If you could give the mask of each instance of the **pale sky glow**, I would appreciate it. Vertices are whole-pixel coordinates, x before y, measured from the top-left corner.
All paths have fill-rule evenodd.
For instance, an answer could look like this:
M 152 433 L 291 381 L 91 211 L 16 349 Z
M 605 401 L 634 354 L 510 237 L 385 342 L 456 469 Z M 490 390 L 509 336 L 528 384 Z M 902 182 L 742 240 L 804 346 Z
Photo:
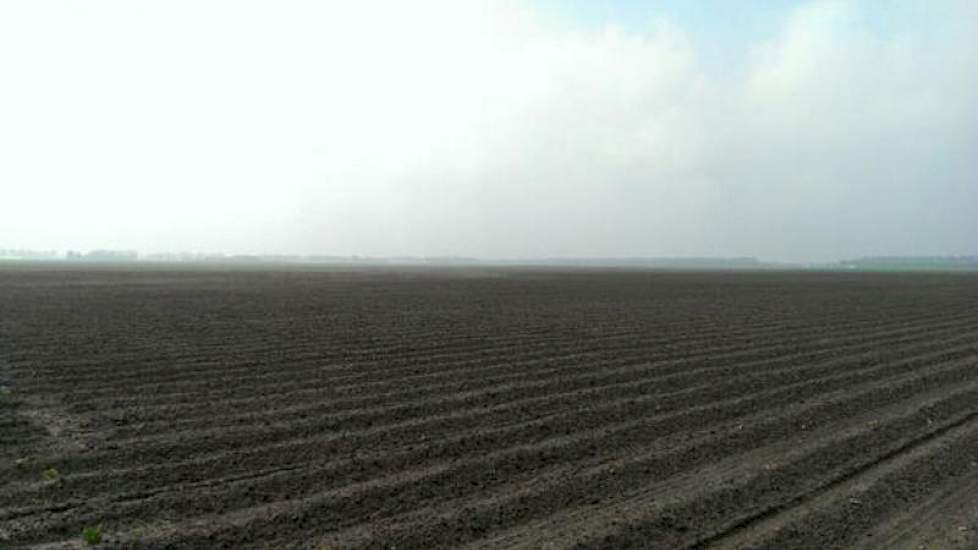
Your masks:
M 713 2 L 609 2 L 598 12 L 581 2 L 466 1 L 366 2 L 118 1 L 53 2 L 24 0 L 0 3 L 0 247 L 167 250 L 273 253 L 505 257 L 594 256 L 758 256 L 766 259 L 821 260 L 864 255 L 978 253 L 978 3 L 969 1 L 743 2 L 743 14 Z

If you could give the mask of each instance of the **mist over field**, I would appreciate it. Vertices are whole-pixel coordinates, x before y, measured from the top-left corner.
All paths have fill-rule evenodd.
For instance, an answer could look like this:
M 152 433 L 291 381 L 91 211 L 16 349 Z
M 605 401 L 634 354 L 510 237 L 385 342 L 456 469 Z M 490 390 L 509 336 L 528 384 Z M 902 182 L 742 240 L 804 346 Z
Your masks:
M 978 210 L 978 4 L 968 1 L 802 2 L 499 2 L 446 0 L 413 2 L 5 2 L 0 7 L 0 247 L 165 250 L 392 256 L 460 255 L 487 258 L 688 256 L 753 256 L 777 260 L 826 260 L 867 255 L 975 254 Z

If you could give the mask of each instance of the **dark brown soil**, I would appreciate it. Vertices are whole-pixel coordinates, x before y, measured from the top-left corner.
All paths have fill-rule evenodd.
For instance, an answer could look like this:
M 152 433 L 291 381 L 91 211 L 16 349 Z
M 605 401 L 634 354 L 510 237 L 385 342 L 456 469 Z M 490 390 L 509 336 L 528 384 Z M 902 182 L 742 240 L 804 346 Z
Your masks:
M 101 524 L 109 548 L 500 548 L 970 548 L 978 543 L 978 276 L 963 274 L 891 274 L 788 272 L 666 272 L 524 269 L 357 269 L 73 268 L 35 265 L 0 269 L 0 547 L 80 548 L 82 527 Z

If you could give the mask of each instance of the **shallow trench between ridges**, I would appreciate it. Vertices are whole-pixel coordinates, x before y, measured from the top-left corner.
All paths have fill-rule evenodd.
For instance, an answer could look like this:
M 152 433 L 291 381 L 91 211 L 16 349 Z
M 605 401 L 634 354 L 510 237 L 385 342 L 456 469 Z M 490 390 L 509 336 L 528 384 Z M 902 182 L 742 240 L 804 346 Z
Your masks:
M 449 399 L 459 400 L 484 395 L 499 397 L 500 392 L 530 388 L 536 385 L 573 383 L 588 380 L 593 381 L 634 372 L 638 373 L 688 363 L 693 368 L 685 373 L 704 372 L 713 367 L 697 367 L 696 364 L 733 356 L 739 353 L 739 348 L 729 351 L 724 347 L 720 352 L 702 350 L 702 354 L 674 359 L 662 358 L 637 362 L 645 354 L 638 351 L 631 351 L 624 357 L 618 356 L 595 363 L 535 369 L 531 372 L 521 372 L 497 375 L 477 380 L 454 380 L 410 388 L 398 392 L 358 394 L 325 401 L 321 393 L 311 389 L 312 395 L 284 407 L 276 407 L 270 413 L 264 412 L 270 404 L 267 396 L 219 402 L 220 406 L 236 404 L 252 404 L 259 408 L 258 412 L 253 410 L 228 414 L 201 413 L 198 418 L 206 424 L 224 423 L 220 426 L 229 427 L 247 421 L 259 420 L 267 424 L 276 418 L 305 417 L 310 413 L 323 414 L 340 414 L 344 411 L 362 409 L 374 404 L 370 401 L 395 402 L 382 409 L 432 402 L 424 396 L 431 394 L 453 394 Z M 904 329 L 833 339 L 833 351 L 849 348 L 872 346 L 873 342 L 866 343 L 865 339 L 896 335 L 929 334 L 951 332 L 961 327 L 947 324 L 916 329 Z M 140 430 L 151 429 L 157 425 L 171 429 L 180 426 L 192 426 L 199 422 L 196 417 L 186 418 L 184 407 L 172 404 L 166 409 L 175 407 L 183 419 L 174 421 L 167 418 L 139 418 Z M 773 362 L 827 353 L 827 339 L 821 339 L 807 350 L 758 360 L 751 363 Z M 717 370 L 730 368 L 730 364 L 716 366 Z M 410 401 L 400 401 L 400 397 L 416 397 Z M 140 407 L 140 413 L 145 415 L 146 407 Z M 662 377 L 671 376 L 677 373 L 667 373 Z M 465 389 L 476 385 L 478 389 Z M 580 363 L 580 356 L 575 357 Z
M 213 373 L 213 369 L 204 369 L 200 371 L 190 371 L 191 376 L 190 381 L 199 382 L 202 380 L 193 378 L 194 375 Z M 235 373 L 237 367 L 224 367 L 216 376 L 221 377 Z M 254 375 L 255 380 L 265 377 L 272 377 L 284 375 L 282 373 L 263 373 Z M 857 326 L 861 328 L 867 325 L 865 321 L 854 321 L 853 327 Z M 356 369 L 361 369 L 370 362 L 359 361 L 356 365 Z M 286 374 L 290 376 L 294 374 L 302 374 L 294 369 L 296 368 L 290 368 Z M 763 326 L 779 327 L 784 325 L 781 323 L 772 322 Z M 797 330 L 810 330 L 817 327 L 804 326 L 802 327 L 797 327 Z M 742 330 L 746 334 L 750 334 L 754 329 L 748 327 Z M 118 377 L 119 373 L 115 373 L 103 375 L 107 377 Z M 389 369 L 384 365 L 384 375 L 389 376 Z M 137 377 L 145 375 L 145 371 L 133 374 Z M 344 369 L 348 369 L 352 367 L 342 365 L 335 368 Z M 631 332 L 643 333 L 644 331 L 640 329 L 635 329 Z M 155 381 L 149 385 L 156 387 L 160 381 Z M 323 369 L 321 368 L 315 366 L 311 367 L 319 372 Z M 894 322 L 889 319 L 888 320 L 877 324 L 882 325 L 888 322 Z M 242 367 L 246 371 L 250 370 L 254 367 Z M 915 321 L 922 321 L 918 318 L 914 318 Z M 385 362 L 381 361 L 377 364 L 382 364 Z M 414 367 L 404 367 L 409 369 Z
M 441 502 L 439 509 L 447 511 L 452 510 L 460 510 L 468 506 L 465 502 L 474 498 L 478 501 L 484 500 L 491 497 L 492 492 L 505 495 L 512 491 L 521 491 L 522 485 L 518 483 L 514 484 L 508 484 L 503 487 L 498 487 L 485 496 L 481 494 L 477 497 L 467 497 L 459 501 L 452 500 Z M 573 466 L 563 465 L 559 466 L 560 470 L 556 476 L 552 471 L 548 477 L 547 472 L 536 472 L 537 475 L 543 474 L 544 479 L 551 479 L 551 483 L 563 484 L 569 480 L 565 475 L 571 471 L 581 476 L 581 470 L 587 465 L 579 464 Z M 265 519 L 272 521 L 281 514 L 283 519 L 291 514 L 287 508 L 281 508 L 286 503 L 280 502 L 272 507 L 280 511 L 273 513 L 273 516 Z M 913 395 L 904 402 L 897 403 L 887 408 L 891 410 L 904 410 L 908 402 L 920 401 L 921 396 Z M 537 493 L 556 490 L 546 486 L 546 483 L 539 483 L 533 489 Z M 311 504 L 327 497 L 323 495 L 318 495 L 311 501 L 304 499 L 294 505 Z M 960 394 L 969 392 L 973 395 L 976 390 L 976 385 L 972 384 L 966 388 L 955 393 Z M 591 470 L 607 471 L 607 464 L 591 465 Z M 946 394 L 946 387 L 942 387 L 929 394 L 932 398 L 933 394 Z M 631 456 L 627 459 L 632 462 L 648 459 L 648 457 L 640 457 Z M 496 502 L 490 506 L 494 508 L 507 506 L 498 502 L 499 498 L 493 497 Z M 246 517 L 241 515 L 243 511 L 233 513 L 234 517 Z M 662 451 L 653 451 L 649 456 L 655 456 Z M 824 429 L 831 431 L 835 430 L 834 425 Z M 510 494 L 510 497 L 517 498 L 518 494 Z M 811 431 L 804 436 L 811 437 Z M 849 400 L 855 399 L 854 395 L 850 396 Z M 348 492 L 348 488 L 342 492 Z
M 438 370 L 417 373 L 419 367 L 408 367 L 405 376 L 385 375 L 381 380 L 352 382 L 348 380 L 325 376 L 323 372 L 317 372 L 315 377 L 299 382 L 288 382 L 281 384 L 285 389 L 281 391 L 274 386 L 262 385 L 263 399 L 286 398 L 295 393 L 316 391 L 342 394 L 348 390 L 363 390 L 373 388 L 372 395 L 408 384 L 426 383 L 454 377 L 477 369 L 483 375 L 498 371 L 505 373 L 536 363 L 552 363 L 563 359 L 579 361 L 584 356 L 610 354 L 616 351 L 626 351 L 635 354 L 635 343 L 627 341 L 617 345 L 588 352 L 575 351 L 562 356 L 544 352 L 538 358 L 482 364 L 478 361 L 464 360 L 458 368 L 453 364 L 439 365 Z M 229 398 L 213 395 L 213 390 L 206 389 L 199 392 L 178 392 L 169 397 L 164 397 L 147 403 L 145 398 L 132 398 L 133 403 L 142 407 L 176 407 L 193 408 L 206 398 L 220 397 L 228 403 L 255 401 L 255 397 Z M 796 335 L 792 342 L 803 346 L 805 339 L 823 333 L 817 330 L 809 333 Z M 702 349 L 688 359 L 704 357 L 717 351 L 712 349 Z M 757 347 L 745 347 L 741 341 L 740 346 L 747 353 L 760 353 Z M 716 349 L 738 349 L 735 340 L 733 344 L 727 344 Z M 651 342 L 644 345 L 654 350 L 661 342 Z M 784 343 L 763 347 L 768 350 L 783 347 Z M 100 410 L 112 410 L 115 406 L 115 399 L 107 407 Z M 94 405 L 99 401 L 88 400 Z M 175 401 L 173 397 L 179 397 L 181 401 Z M 672 340 L 661 343 L 672 344 Z M 823 343 L 822 338 L 815 343 Z M 873 333 L 865 336 L 872 337 Z
M 439 470 L 437 469 L 439 468 L 435 468 L 435 471 Z M 428 468 L 427 468 L 424 470 L 428 470 Z M 335 491 L 331 491 L 329 492 L 333 492 Z M 424 477 L 423 475 L 422 477 Z M 823 406 L 823 408 L 824 408 L 824 407 Z M 369 484 L 369 483 L 368 482 L 368 484 Z M 352 489 L 351 488 L 351 490 L 352 490 Z
M 238 377 L 234 377 L 240 367 L 211 369 L 207 377 L 215 380 L 187 380 L 173 391 L 166 391 L 154 382 L 145 382 L 137 388 L 126 386 L 127 397 L 120 399 L 116 393 L 120 385 L 117 380 L 113 388 L 92 392 L 77 387 L 70 396 L 73 406 L 94 410 L 110 410 L 128 405 L 151 406 L 184 406 L 204 400 L 218 398 L 223 399 L 243 391 L 237 388 L 245 388 L 259 384 L 262 389 L 271 392 L 270 396 L 283 395 L 298 388 L 300 392 L 311 387 L 332 388 L 341 380 L 367 377 L 378 373 L 353 374 L 340 377 L 328 377 L 328 368 L 313 362 L 286 363 L 287 368 L 275 362 L 273 372 L 263 368 L 263 373 Z M 482 364 L 495 362 L 501 368 L 512 367 L 513 363 L 504 359 L 514 353 L 514 347 L 505 347 L 476 353 L 459 353 L 457 358 L 438 365 L 449 374 L 475 369 L 483 369 Z M 538 344 L 539 349 L 526 353 L 520 352 L 524 359 L 528 356 L 537 360 L 555 361 L 552 345 Z M 409 365 L 396 369 L 407 373 L 404 378 L 430 378 L 438 373 L 416 374 L 420 365 Z M 152 392 L 144 395 L 133 394 L 134 389 L 142 388 Z M 388 375 L 380 384 L 397 384 L 395 380 Z M 565 355 L 570 358 L 581 355 L 583 351 L 575 350 Z M 285 391 L 274 391 L 273 383 L 282 386 Z M 227 382 L 230 377 L 237 383 L 230 389 Z M 341 368 L 355 370 L 358 366 L 352 364 Z M 257 364 L 244 369 L 249 372 L 257 368 Z M 182 386 L 190 386 L 195 389 L 189 391 Z M 608 352 L 602 349 L 591 353 Z
M 288 379 L 309 372 L 314 372 L 318 375 L 331 374 L 329 382 L 334 383 L 340 380 L 352 380 L 380 374 L 388 381 L 394 372 L 408 371 L 408 378 L 417 367 L 415 363 L 391 369 L 390 359 L 400 360 L 400 356 L 392 358 L 347 360 L 338 365 L 325 366 L 317 359 L 290 362 L 287 369 L 277 369 L 272 372 L 255 373 L 236 377 L 241 382 L 284 378 Z M 157 379 L 144 385 L 128 386 L 130 390 L 144 387 L 158 392 L 162 383 L 174 385 L 185 384 L 200 384 L 210 377 L 222 379 L 240 372 L 251 373 L 256 365 L 250 364 L 243 366 L 224 366 L 218 372 L 211 368 L 195 369 L 174 374 L 183 378 L 171 380 Z M 471 368 L 473 361 L 477 367 L 479 359 L 472 360 L 472 356 L 509 356 L 513 351 L 514 347 L 507 342 L 487 350 L 483 344 L 474 343 L 471 350 L 453 351 L 433 355 L 422 353 L 418 357 L 408 358 L 416 361 L 420 358 L 428 362 L 439 359 L 451 359 L 446 366 L 450 366 L 456 362 L 466 365 L 462 368 Z M 754 334 L 757 328 L 766 329 L 779 329 L 781 334 L 790 334 L 794 331 L 815 331 L 820 327 L 801 327 L 787 331 L 776 321 L 759 326 L 730 330 L 719 327 L 704 331 L 695 331 L 693 337 L 683 337 L 678 340 L 699 339 L 708 339 L 715 334 L 742 334 L 746 336 Z M 650 329 L 633 327 L 627 330 L 616 329 L 610 334 L 604 332 L 584 341 L 587 345 L 592 346 L 605 341 L 647 335 Z M 554 342 L 568 342 L 566 334 L 552 337 L 533 339 L 522 344 L 545 350 L 542 356 L 548 356 L 547 350 L 552 348 Z M 96 381 L 108 380 L 115 381 L 130 378 L 139 379 L 146 374 L 143 366 L 140 371 L 129 377 L 112 374 L 101 375 Z M 669 343 L 677 340 L 675 336 L 660 339 L 660 343 Z M 379 370 L 361 371 L 375 365 Z M 866 323 L 853 323 L 853 327 L 862 327 Z M 437 375 L 436 371 L 422 376 Z M 895 323 L 891 320 L 879 324 Z
M 166 370 L 166 377 L 179 377 L 185 374 L 192 378 L 197 374 L 208 372 L 210 366 L 221 361 L 213 358 L 213 353 L 221 353 L 230 350 L 235 357 L 243 356 L 248 357 L 263 353 L 273 354 L 282 352 L 281 337 L 268 338 L 268 342 L 275 342 L 279 345 L 235 344 L 233 348 L 229 348 L 226 341 L 204 348 L 194 347 L 192 353 L 174 356 L 167 356 L 164 361 L 156 359 L 142 362 L 138 369 L 129 371 L 119 369 L 119 364 L 124 364 L 132 358 L 131 354 L 120 356 L 111 355 L 89 359 L 76 359 L 53 361 L 48 356 L 44 359 L 52 365 L 45 368 L 45 372 L 52 380 L 57 379 L 69 384 L 115 380 L 140 379 L 156 365 L 169 365 L 176 361 L 180 364 L 181 370 Z M 307 350 L 317 350 L 307 358 L 316 361 L 329 360 L 331 356 L 322 352 L 324 346 L 335 346 L 335 342 L 326 342 L 311 340 L 306 340 L 299 343 L 291 342 L 287 351 L 294 354 Z M 469 341 L 472 348 L 484 347 L 486 340 L 518 341 L 535 338 L 546 334 L 546 328 L 538 331 L 500 337 L 468 335 L 459 338 Z M 59 377 L 51 376 L 54 372 L 69 367 L 84 367 L 94 365 L 101 366 L 93 372 L 87 375 L 76 372 L 68 372 Z M 337 354 L 341 360 L 345 354 L 357 355 L 357 349 L 348 350 L 349 343 L 341 342 L 343 352 Z M 418 336 L 437 336 L 439 332 L 430 330 L 419 332 Z M 417 350 L 416 355 L 430 354 L 432 349 Z M 245 362 L 244 366 L 239 367 L 242 371 L 250 368 L 251 363 Z M 404 348 L 403 344 L 392 348 Z M 167 378 L 161 378 L 159 382 L 165 382 Z M 434 351 L 443 346 L 434 346 Z M 363 355 L 367 350 L 360 350 Z M 453 349 L 448 345 L 445 349 Z M 371 347 L 370 354 L 375 351 Z
M 928 357 L 935 357 L 934 351 L 922 355 L 906 357 L 898 354 L 901 359 L 888 363 L 877 364 L 857 371 L 851 371 L 835 372 L 839 369 L 833 369 L 825 378 L 837 378 L 841 376 L 845 379 L 851 379 L 855 376 L 863 376 L 870 375 L 875 371 L 887 368 L 887 365 L 895 364 L 899 365 L 904 364 L 909 364 L 913 361 Z M 556 418 L 562 416 L 558 414 L 556 417 L 549 415 L 544 417 L 519 424 L 507 424 L 500 428 L 503 432 L 508 432 L 519 433 L 522 429 L 549 418 Z M 281 452 L 288 452 L 287 449 L 295 448 L 294 444 L 288 444 L 284 445 L 275 445 L 263 446 L 262 449 L 242 449 L 247 454 L 251 454 L 255 452 L 264 452 L 263 449 L 274 454 Z M 110 474 L 115 478 L 126 475 L 127 470 L 118 470 L 114 469 L 105 471 L 95 470 L 91 474 L 95 479 L 104 477 L 106 473 Z M 767 387 L 760 391 L 750 394 L 739 396 L 736 400 L 741 400 L 766 394 L 770 394 L 773 391 L 777 391 L 780 386 Z M 785 387 L 804 385 L 811 385 L 820 382 L 820 377 L 815 379 L 805 380 L 792 384 L 787 384 Z M 187 462 L 186 465 L 192 469 L 198 469 L 202 466 L 198 459 Z M 220 461 L 222 457 L 227 455 L 230 451 L 222 450 L 209 459 Z M 604 407 L 613 410 L 615 401 L 614 399 L 605 404 L 598 404 L 599 408 Z M 164 470 L 175 469 L 179 467 L 179 463 L 169 463 L 164 466 Z M 663 396 L 652 396 L 642 400 L 648 401 L 662 398 Z M 78 476 L 79 481 L 84 480 L 87 474 L 80 472 Z M 627 397 L 619 400 L 624 403 L 635 400 Z M 474 437 L 472 434 L 462 434 L 462 439 Z M 390 449 L 381 452 L 387 453 L 396 452 L 398 449 Z M 663 414 L 670 414 L 668 408 L 660 412 Z M 962 350 L 966 351 L 971 348 L 967 346 L 962 346 Z M 944 354 L 942 351 L 935 356 L 942 357 Z M 133 473 L 138 474 L 142 467 L 137 470 L 133 470 Z M 671 410 L 678 411 L 682 411 L 681 407 Z M 700 405 L 705 406 L 709 406 L 710 402 Z M 95 462 L 100 464 L 104 461 L 96 460 Z M 934 345 L 941 347 L 939 343 Z M 677 395 L 683 393 L 677 391 Z M 480 429 L 480 433 L 486 430 Z M 723 399 L 717 402 L 722 403 Z M 837 367 L 839 362 L 836 361 Z
M 386 426 L 409 425 L 419 422 L 430 422 L 465 414 L 483 416 L 504 409 L 508 409 L 521 404 L 543 403 L 575 394 L 585 395 L 617 387 L 622 387 L 633 384 L 645 384 L 660 381 L 664 382 L 673 378 L 692 378 L 693 384 L 699 375 L 709 371 L 705 370 L 691 373 L 676 372 L 662 376 L 647 368 L 635 369 L 640 374 L 638 378 L 579 388 L 570 392 L 550 393 L 543 392 L 543 395 L 490 404 L 488 407 L 472 409 L 471 407 L 453 408 L 438 414 L 430 414 L 430 409 L 425 409 L 426 416 L 409 419 L 398 419 L 392 423 L 373 424 L 365 428 L 373 430 Z M 362 410 L 330 416 L 335 419 L 328 424 L 333 425 L 347 417 L 352 418 L 374 415 L 381 413 L 393 413 L 404 408 L 410 404 L 396 404 L 390 406 L 382 407 L 376 411 Z M 158 439 L 164 441 L 174 435 L 186 435 L 190 433 L 196 433 L 201 437 L 212 435 L 220 436 L 225 438 L 234 436 L 228 429 L 222 429 L 210 435 L 211 430 L 165 433 L 158 436 L 140 437 L 138 441 L 147 443 Z M 812 365 L 789 366 L 787 370 L 798 370 L 802 372 L 806 369 L 812 369 Z M 299 427 L 302 432 L 317 423 L 328 422 L 326 417 L 315 420 L 306 428 Z M 949 343 L 969 337 L 966 333 L 943 341 Z M 248 428 L 241 432 L 253 437 L 256 432 L 254 428 Z M 907 351 L 912 351 L 921 345 L 919 343 L 907 344 Z M 827 361 L 840 361 L 846 359 L 848 355 L 840 357 L 830 357 Z M 740 370 L 747 367 L 734 365 L 720 368 Z M 422 400 L 416 405 L 429 406 L 433 404 L 427 400 Z M 294 423 L 285 423 L 283 427 L 296 430 Z M 348 437 L 356 434 L 348 430 L 341 434 Z M 267 427 L 262 429 L 270 435 L 274 427 Z M 115 440 L 113 444 L 121 444 L 127 440 Z M 782 369 L 771 371 L 772 374 L 779 374 Z M 445 398 L 446 403 L 455 402 L 450 398 Z M 641 376 L 647 372 L 652 372 L 652 376 Z M 892 344 L 903 344 L 899 340 Z M 764 360 L 761 362 L 770 364 L 770 361 Z M 814 365 L 823 364 L 821 360 Z M 751 363 L 743 363 L 748 367 Z M 132 443 L 138 440 L 128 440 Z M 932 341 L 928 345 L 934 345 Z M 893 352 L 889 349 L 888 354 Z
M 125 475 L 125 472 L 119 472 L 111 471 L 113 477 L 117 477 L 119 475 Z M 94 476 L 97 477 L 104 475 L 98 471 L 94 471 Z M 193 469 L 199 468 L 199 464 L 193 464 L 189 466 Z M 177 465 L 172 464 L 168 464 L 166 469 L 170 469 L 170 467 L 177 467 Z M 78 477 L 80 482 L 83 478 L 84 480 L 84 475 Z M 219 459 L 221 457 L 215 457 Z
M 888 533 L 885 528 L 876 535 L 876 543 L 865 540 L 873 525 L 885 524 L 892 516 L 907 513 L 925 517 L 924 521 L 939 522 L 942 515 L 975 498 L 978 478 L 973 476 L 969 484 L 945 501 L 947 495 L 933 495 L 947 490 L 946 484 L 957 482 L 961 472 L 948 471 L 941 462 L 951 455 L 966 455 L 969 461 L 968 471 L 973 472 L 975 462 L 972 458 L 978 450 L 978 412 L 970 412 L 960 419 L 942 426 L 934 433 L 862 467 L 763 516 L 748 518 L 748 522 L 714 537 L 699 546 L 708 549 L 749 547 L 774 550 L 791 546 L 792 534 L 802 539 L 816 538 L 815 525 L 837 525 L 835 536 L 846 535 L 850 542 L 857 536 L 862 540 L 854 545 L 863 548 L 892 548 L 907 532 Z M 933 479 L 927 479 L 927 491 L 919 490 L 920 485 L 907 489 L 907 478 L 922 478 L 926 468 L 943 480 L 935 485 Z M 895 499 L 888 495 L 877 495 L 894 490 L 902 492 L 902 498 Z M 971 452 L 965 451 L 962 447 L 970 448 Z
M 693 356 L 670 360 L 674 362 L 679 362 L 702 361 L 721 358 L 727 354 L 733 354 L 744 353 L 748 355 L 755 355 L 760 353 L 755 346 L 752 348 L 738 348 L 734 347 L 732 351 L 725 347 L 721 347 L 721 353 L 717 355 L 717 350 L 710 349 L 701 351 Z M 585 371 L 583 376 L 587 376 L 587 371 L 593 370 L 595 366 L 589 365 L 581 365 L 578 367 L 561 367 L 550 369 L 553 373 L 559 375 L 563 371 L 568 369 Z M 871 338 L 883 334 L 888 333 L 886 332 L 871 334 L 832 340 L 837 342 L 839 341 L 858 340 L 862 338 Z M 145 411 L 147 406 L 151 409 L 154 407 L 164 408 L 171 407 L 180 407 L 184 405 L 175 404 L 148 405 L 144 403 L 140 403 L 140 409 Z M 527 373 L 518 372 L 511 375 L 517 380 L 524 378 L 533 378 L 540 374 L 531 372 Z M 519 369 L 519 365 L 514 365 L 511 363 L 501 364 L 499 368 L 506 372 L 515 369 Z M 269 397 L 264 394 L 261 398 L 245 398 L 243 402 L 261 402 Z M 824 346 L 831 343 L 824 338 L 819 340 L 814 344 L 816 349 L 820 346 Z M 776 350 L 780 347 L 780 343 L 770 346 L 766 346 L 765 349 Z M 491 369 L 496 370 L 496 367 L 488 367 L 480 369 L 480 373 L 486 374 L 483 371 Z M 909 331 L 913 330 L 901 327 L 895 331 L 888 331 L 888 332 Z M 355 397 L 369 399 L 371 395 L 376 395 L 377 391 L 365 396 Z M 578 360 L 580 359 L 580 353 L 571 355 Z M 425 387 L 415 388 L 407 391 L 416 391 Z M 669 362 L 669 359 L 660 359 L 659 362 Z M 933 330 L 928 326 L 921 330 Z M 389 382 L 381 382 L 386 388 Z M 492 388 L 486 388 L 485 391 L 492 391 Z M 943 327 L 938 324 L 934 329 Z M 453 376 L 455 375 L 446 373 L 445 376 Z M 545 359 L 549 362 L 554 359 Z M 186 405 L 184 406 L 193 407 L 193 405 Z M 544 372 L 543 377 L 547 376 Z
M 777 471 L 777 467 L 808 457 L 814 448 L 831 449 L 840 442 L 882 428 L 881 418 L 912 418 L 922 415 L 926 418 L 933 405 L 973 395 L 978 389 L 978 384 L 973 383 L 950 393 L 945 387 L 848 418 L 803 435 L 797 434 L 773 444 L 722 460 L 707 467 L 646 488 L 634 489 L 611 502 L 571 508 L 539 520 L 507 530 L 472 544 L 468 550 L 501 546 L 525 547 L 527 542 L 540 542 L 533 533 L 545 532 L 556 533 L 548 540 L 556 549 L 580 544 L 584 546 L 601 546 L 603 538 L 615 532 L 627 531 L 630 525 L 639 525 L 660 514 L 700 499 L 714 491 L 726 491 L 763 471 Z M 724 541 L 727 534 L 737 532 L 762 514 L 785 510 L 794 510 L 793 506 L 817 497 L 828 487 L 843 483 L 880 461 L 922 441 L 929 440 L 974 418 L 966 406 L 951 415 L 951 419 L 936 429 L 930 429 L 905 441 L 894 443 L 888 451 L 878 456 L 855 460 L 855 464 L 841 470 L 831 469 L 811 487 L 757 513 L 745 517 L 729 519 L 722 533 L 682 543 L 676 541 L 675 547 L 701 547 Z
M 963 537 L 974 546 L 977 537 L 978 522 L 973 511 L 978 509 L 978 460 L 973 459 L 978 455 L 978 448 L 967 451 L 962 451 L 957 444 L 952 452 L 969 457 L 968 470 L 946 480 L 939 486 L 927 492 L 924 499 L 914 500 L 910 506 L 903 507 L 866 531 L 872 531 L 869 537 L 864 537 L 863 548 L 877 550 L 908 550 L 941 544 L 949 547 L 955 542 L 962 546 L 960 539 L 953 542 L 952 538 Z M 873 498 L 865 491 L 857 497 L 861 502 L 866 496 Z M 978 447 L 978 441 L 973 446 Z
M 488 505 L 491 512 L 491 519 L 487 521 L 495 527 L 502 525 L 499 520 L 505 517 L 505 509 L 511 507 L 526 509 L 533 509 L 539 511 L 531 502 L 540 501 L 539 497 L 521 505 L 517 505 L 513 502 L 504 503 L 494 502 Z M 978 394 L 978 387 L 972 383 L 967 389 L 956 392 L 951 397 L 945 396 L 944 401 L 949 401 L 953 399 L 958 401 L 957 407 L 967 410 L 967 403 L 971 402 Z M 590 483 L 591 490 L 607 487 L 618 473 L 614 470 L 609 471 L 607 465 L 597 467 L 606 474 L 597 478 L 603 481 Z M 439 518 L 428 518 L 428 521 L 417 524 L 411 529 L 404 534 L 410 539 L 410 532 L 423 531 L 427 525 L 436 524 L 446 520 L 446 515 Z M 453 523 L 464 530 L 466 525 L 471 525 L 475 517 L 470 515 Z M 641 464 L 641 458 L 630 457 L 631 463 L 620 467 L 621 469 L 634 468 Z M 587 491 L 587 498 L 602 498 L 608 496 L 610 492 L 598 494 Z M 553 493 L 563 499 L 567 499 L 567 494 L 559 489 L 552 488 Z M 455 509 L 464 509 L 463 503 L 456 503 Z M 718 482 L 717 486 L 724 490 L 723 482 Z M 495 516 L 496 513 L 502 513 L 504 516 Z M 566 501 L 559 506 L 566 506 Z
M 975 430 L 978 411 L 968 411 L 968 410 L 958 418 L 940 425 L 937 429 L 914 438 L 876 457 L 837 477 L 828 479 L 813 489 L 797 495 L 793 498 L 769 507 L 762 511 L 738 522 L 728 529 L 690 546 L 690 548 L 699 549 L 722 544 L 731 536 L 766 520 L 770 520 L 780 514 L 810 502 L 856 479 L 860 476 L 866 475 L 876 468 L 899 467 L 899 461 L 906 457 L 907 461 L 913 459 L 913 450 L 928 444 L 959 428 Z

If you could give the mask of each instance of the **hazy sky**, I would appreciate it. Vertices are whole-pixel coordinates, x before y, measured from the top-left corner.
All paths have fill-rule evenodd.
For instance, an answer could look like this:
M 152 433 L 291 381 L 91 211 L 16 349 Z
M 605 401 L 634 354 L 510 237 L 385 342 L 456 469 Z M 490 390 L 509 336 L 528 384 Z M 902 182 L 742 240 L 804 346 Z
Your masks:
M 0 247 L 167 250 L 362 255 L 460 255 L 486 257 L 595 256 L 756 256 L 767 259 L 828 259 L 861 255 L 978 253 L 978 1 L 864 1 L 487 1 L 294 2 L 290 1 L 9 1 L 0 3 Z

